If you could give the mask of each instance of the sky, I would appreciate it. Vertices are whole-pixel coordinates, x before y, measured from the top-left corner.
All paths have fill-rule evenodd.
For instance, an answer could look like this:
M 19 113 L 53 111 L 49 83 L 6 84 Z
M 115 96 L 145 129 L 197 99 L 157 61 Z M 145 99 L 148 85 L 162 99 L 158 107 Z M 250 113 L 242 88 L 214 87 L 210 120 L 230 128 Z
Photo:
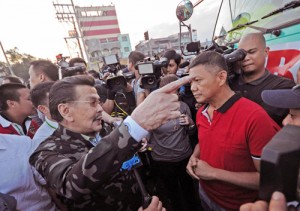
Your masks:
M 11 49 L 17 47 L 20 53 L 25 53 L 40 58 L 54 60 L 56 55 L 60 53 L 68 57 L 69 53 L 64 37 L 68 37 L 68 32 L 71 28 L 71 24 L 61 23 L 56 18 L 56 12 L 53 3 L 66 3 L 70 4 L 72 0 L 0 0 L 0 25 L 1 29 L 0 36 L 0 40 L 5 50 Z M 179 33 L 179 22 L 176 16 L 176 8 L 181 0 L 90 0 L 73 0 L 74 6 L 97 6 L 115 4 L 119 25 L 122 34 L 129 34 L 133 51 L 135 46 L 144 38 L 144 32 L 148 30 L 150 39 L 153 38 L 166 37 L 172 34 Z M 194 9 L 193 15 L 185 24 L 191 24 L 192 28 L 197 30 L 198 38 L 201 42 L 211 39 L 219 5 L 222 0 L 205 0 Z M 2 51 L 0 53 L 0 61 L 5 61 Z M 77 45 L 70 42 L 71 48 Z M 191 0 L 193 4 L 197 0 Z

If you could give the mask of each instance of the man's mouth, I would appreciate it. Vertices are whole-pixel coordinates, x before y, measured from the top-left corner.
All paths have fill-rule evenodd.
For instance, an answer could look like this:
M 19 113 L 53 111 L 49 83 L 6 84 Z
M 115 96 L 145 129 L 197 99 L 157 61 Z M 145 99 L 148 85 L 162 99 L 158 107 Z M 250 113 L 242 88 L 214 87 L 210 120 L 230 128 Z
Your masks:
M 243 64 L 242 67 L 244 68 L 249 66 L 253 64 L 252 63 L 250 64 Z
M 103 116 L 99 116 L 95 118 L 94 121 L 100 121 L 101 123 L 102 117 Z

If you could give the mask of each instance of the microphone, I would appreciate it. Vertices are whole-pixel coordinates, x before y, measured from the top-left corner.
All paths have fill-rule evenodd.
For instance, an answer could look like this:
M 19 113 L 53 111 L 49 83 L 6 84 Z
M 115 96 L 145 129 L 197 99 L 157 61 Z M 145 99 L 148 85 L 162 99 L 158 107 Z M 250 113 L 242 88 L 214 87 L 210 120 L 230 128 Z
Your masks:
M 187 67 L 190 63 L 189 61 L 186 61 L 184 62 L 180 64 L 179 63 L 179 68 L 183 68 Z

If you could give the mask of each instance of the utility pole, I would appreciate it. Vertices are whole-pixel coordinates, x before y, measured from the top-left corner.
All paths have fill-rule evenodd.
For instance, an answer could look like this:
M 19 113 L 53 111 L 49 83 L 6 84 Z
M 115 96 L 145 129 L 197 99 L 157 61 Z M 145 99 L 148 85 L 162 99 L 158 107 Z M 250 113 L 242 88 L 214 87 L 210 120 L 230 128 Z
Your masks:
M 8 65 L 9 71 L 10 71 L 10 75 L 15 76 L 15 75 L 12 69 L 9 61 L 7 57 L 4 49 L 0 40 L 0 45 L 4 56 Z
M 78 14 L 77 13 L 74 5 L 73 0 L 70 0 L 75 14 L 75 19 L 78 26 L 79 31 L 80 35 L 81 39 L 82 37 L 83 48 L 84 46 L 84 51 L 85 51 L 88 63 L 90 63 L 90 58 L 88 53 L 86 47 L 83 37 L 83 33 L 79 24 L 78 18 Z M 75 29 L 75 25 L 74 23 L 74 27 Z
M 55 4 L 53 1 L 53 6 L 55 7 L 56 11 L 57 19 L 61 22 L 69 22 L 73 24 L 73 27 L 74 33 L 71 34 L 73 35 L 65 39 L 66 42 L 66 39 L 75 38 L 77 41 L 80 52 L 81 57 L 84 58 L 84 54 L 89 64 L 90 61 L 89 56 L 87 52 L 83 38 L 83 37 L 80 26 L 79 25 L 76 12 L 75 7 L 72 0 L 71 0 L 71 4 Z M 80 41 L 80 37 L 83 45 L 84 53 L 83 52 L 82 47 Z M 76 24 L 77 23 L 78 30 L 77 31 Z M 74 17 L 75 15 L 75 19 L 74 21 Z M 79 35 L 78 33 L 79 30 Z

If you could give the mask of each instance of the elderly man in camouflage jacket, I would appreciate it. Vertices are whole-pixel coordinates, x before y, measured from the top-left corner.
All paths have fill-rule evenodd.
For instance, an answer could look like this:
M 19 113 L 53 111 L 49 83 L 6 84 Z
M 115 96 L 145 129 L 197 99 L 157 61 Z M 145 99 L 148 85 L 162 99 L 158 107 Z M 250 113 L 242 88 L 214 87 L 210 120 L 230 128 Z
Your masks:
M 37 148 L 30 158 L 30 162 L 46 180 L 50 186 L 60 197 L 70 210 L 137 210 L 142 202 L 142 198 L 132 171 L 120 171 L 123 162 L 127 160 L 134 155 L 137 150 L 137 145 L 142 138 L 147 135 L 148 131 L 158 127 L 162 124 L 171 119 L 180 117 L 178 97 L 170 93 L 189 81 L 190 77 L 186 77 L 152 93 L 140 106 L 135 109 L 131 116 L 127 117 L 120 126 L 113 131 L 110 135 L 102 138 L 98 136 L 98 132 L 101 128 L 101 120 L 102 108 L 96 90 L 93 86 L 94 82 L 92 78 L 88 76 L 75 76 L 66 78 L 55 83 L 51 89 L 49 96 L 49 105 L 52 118 L 59 122 L 59 128 Z M 160 207 L 153 210 L 161 210 L 161 202 Z

